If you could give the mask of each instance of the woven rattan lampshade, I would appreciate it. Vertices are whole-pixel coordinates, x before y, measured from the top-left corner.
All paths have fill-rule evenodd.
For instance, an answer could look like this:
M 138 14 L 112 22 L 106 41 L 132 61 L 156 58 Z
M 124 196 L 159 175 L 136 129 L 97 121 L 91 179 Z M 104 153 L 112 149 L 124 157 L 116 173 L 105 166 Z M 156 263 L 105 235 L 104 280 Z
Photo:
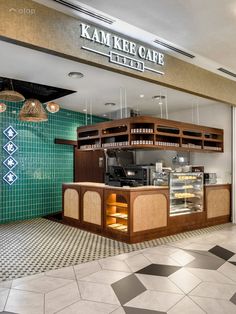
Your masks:
M 0 102 L 0 113 L 5 112 L 7 108 L 7 107 L 4 103 Z
M 46 107 L 47 110 L 51 113 L 55 113 L 59 111 L 60 109 L 60 107 L 57 103 L 53 102 L 49 102 Z
M 40 122 L 47 121 L 48 119 L 47 115 L 40 101 L 36 99 L 29 99 L 25 101 L 24 104 L 21 109 L 19 115 L 19 119 L 23 121 L 34 122 Z
M 4 91 L 0 91 L 0 100 L 4 101 L 13 102 L 17 102 L 24 101 L 25 99 L 25 97 L 23 95 L 16 91 L 12 90 L 2 90 Z

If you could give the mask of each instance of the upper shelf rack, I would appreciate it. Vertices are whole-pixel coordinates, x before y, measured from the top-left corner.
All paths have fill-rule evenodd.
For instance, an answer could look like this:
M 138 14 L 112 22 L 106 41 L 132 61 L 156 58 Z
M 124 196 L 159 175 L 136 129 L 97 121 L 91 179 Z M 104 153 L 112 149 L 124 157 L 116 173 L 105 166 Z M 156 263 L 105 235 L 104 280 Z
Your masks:
M 187 123 L 145 116 L 134 117 L 103 122 L 92 125 L 79 127 L 77 130 L 78 136 L 78 149 L 83 150 L 89 150 L 111 148 L 130 148 L 176 150 L 187 151 L 210 152 L 224 152 L 224 133 L 223 129 L 214 128 Z

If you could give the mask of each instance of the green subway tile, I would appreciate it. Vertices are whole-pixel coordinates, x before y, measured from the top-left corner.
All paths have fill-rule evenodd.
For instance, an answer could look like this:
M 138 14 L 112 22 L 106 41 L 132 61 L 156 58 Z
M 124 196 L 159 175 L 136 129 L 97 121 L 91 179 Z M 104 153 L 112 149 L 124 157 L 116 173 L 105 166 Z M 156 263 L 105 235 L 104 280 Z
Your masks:
M 58 113 L 54 114 L 48 113 L 49 118 L 47 122 L 39 123 L 31 123 L 19 121 L 18 116 L 22 103 L 7 103 L 7 111 L 0 114 L 0 142 L 1 150 L 0 159 L 1 163 L 0 172 L 1 177 L 7 173 L 7 168 L 2 163 L 7 156 L 7 152 L 3 151 L 2 146 L 6 144 L 8 140 L 2 133 L 4 129 L 11 125 L 17 130 L 18 136 L 12 141 L 20 148 L 13 156 L 19 163 L 13 171 L 19 178 L 14 185 L 9 186 L 1 179 L 0 187 L 0 223 L 18 220 L 28 219 L 45 215 L 56 212 L 61 211 L 61 183 L 73 181 L 73 148 L 66 145 L 60 145 L 54 144 L 54 139 L 57 138 L 76 140 L 76 131 L 77 127 L 85 124 L 85 114 L 62 109 Z M 105 119 L 93 116 L 93 123 L 101 122 Z

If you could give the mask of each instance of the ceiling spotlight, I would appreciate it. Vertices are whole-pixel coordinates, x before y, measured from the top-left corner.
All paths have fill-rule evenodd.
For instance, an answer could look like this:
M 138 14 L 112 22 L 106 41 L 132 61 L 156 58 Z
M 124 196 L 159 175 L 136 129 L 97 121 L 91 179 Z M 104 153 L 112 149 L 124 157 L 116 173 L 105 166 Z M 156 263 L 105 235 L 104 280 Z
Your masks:
M 154 100 L 160 100 L 160 101 L 165 99 L 167 97 L 163 95 L 156 95 L 151 98 Z
M 83 112 L 87 112 L 87 109 L 85 108 L 84 107 Z
M 140 96 L 139 94 L 140 98 L 144 98 L 144 94 L 140 94 Z
M 103 114 L 103 117 L 107 117 L 107 114 Z
M 112 102 L 108 102 L 103 105 L 108 106 L 115 106 L 117 104 Z
M 50 102 L 46 105 L 46 109 L 51 113 L 55 113 L 59 111 L 60 110 L 60 106 L 56 103 L 54 102 Z
M 83 78 L 84 76 L 84 74 L 80 72 L 69 72 L 68 75 L 69 77 L 79 79 L 79 78 Z
M 0 103 L 0 113 L 5 112 L 7 108 L 7 107 L 4 103 Z

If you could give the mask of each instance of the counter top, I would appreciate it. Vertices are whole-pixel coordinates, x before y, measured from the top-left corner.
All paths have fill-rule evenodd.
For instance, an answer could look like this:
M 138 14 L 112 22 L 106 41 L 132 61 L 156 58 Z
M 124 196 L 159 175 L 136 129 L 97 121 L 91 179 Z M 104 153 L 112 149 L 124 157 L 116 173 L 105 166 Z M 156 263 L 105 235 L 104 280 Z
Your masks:
M 169 186 L 156 186 L 150 185 L 152 186 L 144 186 L 132 187 L 126 186 L 120 187 L 114 186 L 110 186 L 103 183 L 89 182 L 69 182 L 67 183 L 62 183 L 65 185 L 75 185 L 80 186 L 95 187 L 99 188 L 116 189 L 120 189 L 129 191 L 144 190 L 166 189 L 169 189 Z M 207 187 L 216 186 L 230 185 L 230 183 L 217 183 L 215 184 L 206 184 L 203 186 Z
M 111 189 L 117 189 L 127 191 L 147 190 L 154 190 L 165 189 L 169 189 L 169 187 L 167 186 L 144 186 L 132 187 L 126 186 L 120 187 L 114 186 L 110 186 L 103 183 L 89 182 L 71 182 L 69 183 L 63 183 L 63 185 L 71 185 L 82 186 L 93 187 Z

